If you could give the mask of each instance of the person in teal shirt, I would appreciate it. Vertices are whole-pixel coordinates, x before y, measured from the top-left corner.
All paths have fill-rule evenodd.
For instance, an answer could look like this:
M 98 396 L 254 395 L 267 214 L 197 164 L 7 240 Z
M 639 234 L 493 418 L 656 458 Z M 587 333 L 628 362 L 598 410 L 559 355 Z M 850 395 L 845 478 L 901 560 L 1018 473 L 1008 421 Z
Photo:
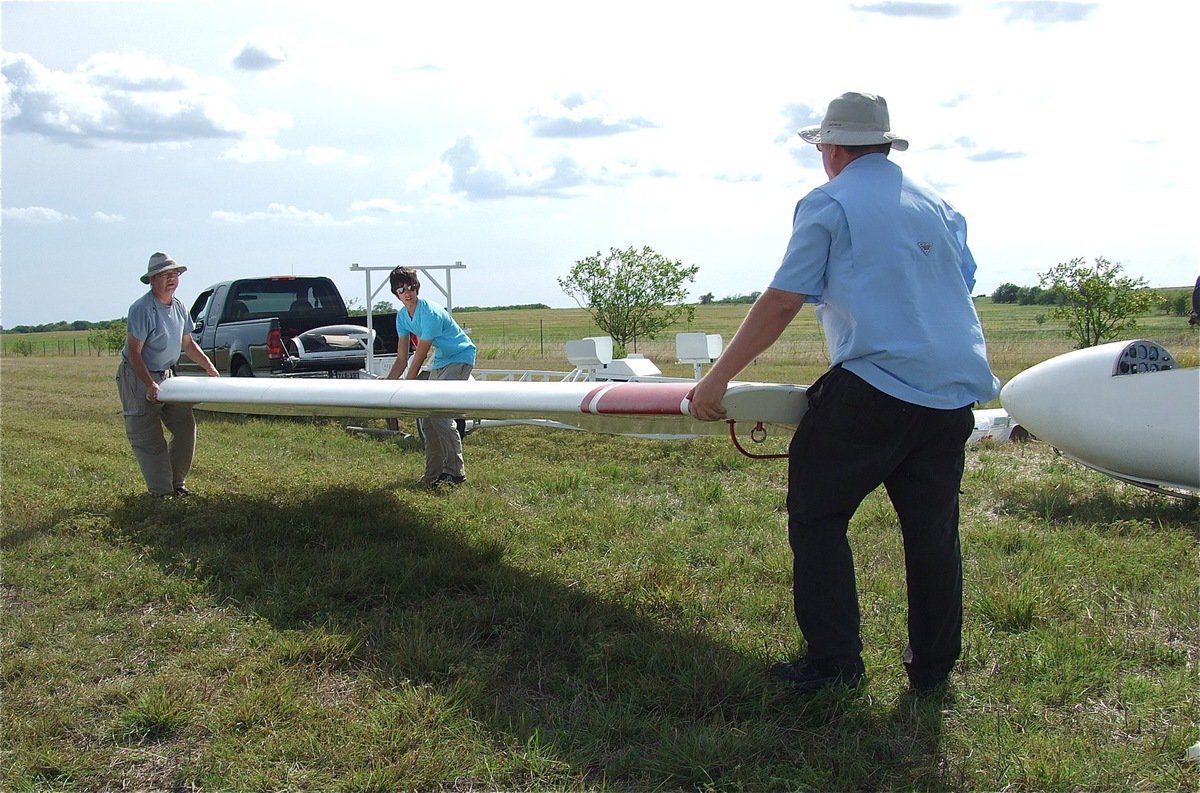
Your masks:
M 432 347 L 434 352 L 429 375 L 429 380 L 468 380 L 475 363 L 476 347 L 446 309 L 419 297 L 420 284 L 415 268 L 397 267 L 389 275 L 391 290 L 402 305 L 395 318 L 398 335 L 397 359 L 385 377 L 389 379 L 417 379 Z M 454 418 L 431 416 L 423 420 L 426 460 L 423 482 L 430 487 L 455 486 L 467 481 L 461 439 Z M 415 349 L 410 360 L 409 349 L 415 337 Z
M 822 124 L 799 131 L 802 139 L 817 146 L 829 181 L 800 200 L 794 213 L 792 234 L 782 263 L 723 354 L 690 394 L 690 410 L 698 419 L 719 420 L 726 415 L 720 402 L 731 379 L 775 341 L 807 301 L 814 303 L 826 337 L 832 367 L 807 389 L 808 405 L 789 448 L 788 535 L 793 554 L 794 613 L 807 647 L 803 657 L 773 665 L 770 676 L 806 692 L 834 685 L 857 685 L 865 676 L 853 556 L 847 536 L 850 519 L 865 497 L 882 484 L 896 510 L 904 543 L 908 602 L 908 644 L 901 657 L 913 691 L 920 694 L 938 691 L 960 656 L 963 613 L 958 497 L 965 463 L 965 443 L 973 427 L 972 405 L 996 398 L 1000 384 L 989 367 L 982 329 L 972 301 L 976 264 L 966 243 L 966 224 L 962 216 L 930 189 L 907 177 L 889 158 L 891 150 L 906 151 L 909 142 L 891 132 L 886 100 L 871 94 L 847 93 L 831 101 Z

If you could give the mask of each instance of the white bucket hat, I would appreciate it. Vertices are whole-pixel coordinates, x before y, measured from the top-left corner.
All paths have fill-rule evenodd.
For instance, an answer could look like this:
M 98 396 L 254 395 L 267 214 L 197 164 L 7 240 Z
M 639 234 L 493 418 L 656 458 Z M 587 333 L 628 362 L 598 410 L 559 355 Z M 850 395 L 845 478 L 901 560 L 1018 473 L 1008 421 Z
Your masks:
M 908 148 L 908 141 L 891 133 L 888 109 L 885 98 L 876 95 L 853 92 L 847 92 L 831 101 L 821 125 L 803 128 L 797 133 L 804 141 L 814 144 L 823 143 L 846 146 L 860 146 L 890 143 L 896 150 L 903 151 Z
M 153 276 L 168 271 L 178 271 L 180 274 L 186 271 L 187 267 L 179 264 L 168 255 L 161 252 L 155 252 L 149 259 L 147 272 L 140 279 L 144 284 L 148 284 Z

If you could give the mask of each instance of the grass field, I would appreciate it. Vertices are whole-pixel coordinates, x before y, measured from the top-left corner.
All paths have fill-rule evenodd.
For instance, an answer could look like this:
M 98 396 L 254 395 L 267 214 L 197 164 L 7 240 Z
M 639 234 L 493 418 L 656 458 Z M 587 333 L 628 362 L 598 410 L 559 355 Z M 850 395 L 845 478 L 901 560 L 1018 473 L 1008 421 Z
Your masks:
M 898 655 L 906 642 L 902 553 L 891 507 L 880 491 L 868 498 L 852 524 L 869 680 L 862 692 L 800 697 L 767 681 L 764 668 L 803 649 L 791 615 L 783 463 L 746 460 L 720 439 L 662 442 L 525 428 L 485 429 L 465 439 L 470 482 L 449 494 L 418 488 L 424 458 L 417 444 L 352 436 L 336 421 L 245 420 L 202 413 L 192 500 L 147 499 L 118 416 L 113 357 L 6 356 L 0 363 L 0 465 L 3 527 L 0 790 L 913 790 L 1018 791 L 1197 790 L 1200 773 L 1183 755 L 1200 737 L 1200 532 L 1196 506 L 1146 493 L 1071 464 L 1040 443 L 970 448 L 961 522 L 966 569 L 966 645 L 949 694 L 929 701 L 909 697 Z M 998 373 L 1005 377 L 1071 345 L 1013 307 L 981 307 Z M 536 351 L 538 324 L 481 312 L 463 315 L 484 350 L 490 338 L 499 352 L 480 366 L 562 367 L 562 354 Z M 808 382 L 822 370 L 820 338 L 807 311 L 785 341 L 795 347 L 760 361 L 762 379 Z M 1195 366 L 1196 337 L 1179 318 L 1149 318 L 1143 333 Z M 693 328 L 730 336 L 746 307 L 720 307 Z M 562 319 L 566 338 L 593 334 L 573 319 Z

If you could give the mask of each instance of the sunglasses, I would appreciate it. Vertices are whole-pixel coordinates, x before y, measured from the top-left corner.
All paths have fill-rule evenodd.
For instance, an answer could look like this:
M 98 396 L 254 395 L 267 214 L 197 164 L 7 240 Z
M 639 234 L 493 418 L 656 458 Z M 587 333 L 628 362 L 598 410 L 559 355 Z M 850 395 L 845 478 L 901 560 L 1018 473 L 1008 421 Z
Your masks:
M 419 290 L 419 284 L 411 284 L 402 286 L 396 288 L 395 293 L 399 295 L 410 291 L 415 292 Z

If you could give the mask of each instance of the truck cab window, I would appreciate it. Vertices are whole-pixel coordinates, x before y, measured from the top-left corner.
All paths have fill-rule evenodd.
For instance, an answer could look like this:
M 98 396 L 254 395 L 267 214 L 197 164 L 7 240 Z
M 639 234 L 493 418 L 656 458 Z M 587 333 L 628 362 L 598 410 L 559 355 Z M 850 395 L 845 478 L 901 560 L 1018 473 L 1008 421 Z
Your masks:
M 190 315 L 194 325 L 198 326 L 204 323 L 207 317 L 212 304 L 213 291 L 209 290 L 198 296 L 190 311 Z

